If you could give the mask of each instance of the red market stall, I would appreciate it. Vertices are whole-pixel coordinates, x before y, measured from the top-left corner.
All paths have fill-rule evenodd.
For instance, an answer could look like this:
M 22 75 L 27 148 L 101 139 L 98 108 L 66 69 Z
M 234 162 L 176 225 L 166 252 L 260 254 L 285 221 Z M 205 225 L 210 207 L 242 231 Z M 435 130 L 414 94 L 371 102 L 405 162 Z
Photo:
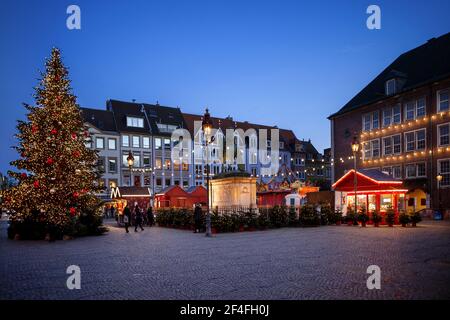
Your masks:
M 257 203 L 258 207 L 263 207 L 265 206 L 272 207 L 276 205 L 286 205 L 286 202 L 285 197 L 288 195 L 292 193 L 290 189 L 288 190 L 271 190 L 267 191 L 257 192 Z
M 181 186 L 175 185 L 167 188 L 163 190 L 159 193 L 155 195 L 155 204 L 156 208 L 167 208 L 171 207 L 186 208 L 192 208 L 197 203 L 202 203 L 202 204 L 207 202 L 207 192 L 205 188 L 200 186 L 190 188 L 186 191 Z
M 123 210 L 127 204 L 131 208 L 137 204 L 141 209 L 145 211 L 150 205 L 151 196 L 151 192 L 149 188 L 145 187 L 139 187 L 133 186 L 131 187 L 116 187 L 111 189 L 111 193 L 112 205 L 117 209 L 118 217 L 118 222 L 121 223 L 123 222 Z
M 375 169 L 363 169 L 361 170 L 350 170 L 338 180 L 332 186 L 336 193 L 336 208 L 346 212 L 349 208 L 354 209 L 354 201 L 355 197 L 354 186 L 354 179 L 356 173 L 357 183 L 357 192 L 356 190 L 358 210 L 364 207 L 368 213 L 375 210 L 384 214 L 390 206 L 398 216 L 399 211 L 405 209 L 405 194 L 409 191 L 403 187 L 402 181 L 397 180 L 385 173 Z

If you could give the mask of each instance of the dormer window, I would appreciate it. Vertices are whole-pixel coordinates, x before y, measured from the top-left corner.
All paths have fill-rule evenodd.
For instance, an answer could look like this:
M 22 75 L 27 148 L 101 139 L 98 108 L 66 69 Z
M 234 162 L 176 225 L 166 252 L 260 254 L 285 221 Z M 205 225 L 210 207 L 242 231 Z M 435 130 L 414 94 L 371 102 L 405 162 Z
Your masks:
M 396 79 L 391 79 L 387 81 L 386 80 L 385 87 L 385 92 L 387 96 L 392 95 L 396 93 L 397 92 L 397 88 Z
M 144 123 L 143 118 L 135 117 L 133 117 L 127 116 L 127 126 L 129 127 L 144 128 Z

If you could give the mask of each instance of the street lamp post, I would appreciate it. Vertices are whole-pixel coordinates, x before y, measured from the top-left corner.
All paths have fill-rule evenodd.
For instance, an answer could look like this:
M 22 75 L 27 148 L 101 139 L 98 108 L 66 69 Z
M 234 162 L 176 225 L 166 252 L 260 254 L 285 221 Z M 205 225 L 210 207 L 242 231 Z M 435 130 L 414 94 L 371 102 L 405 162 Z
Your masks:
M 438 201 L 437 201 L 438 203 L 438 210 L 440 213 L 441 207 L 440 192 L 440 188 L 441 182 L 443 178 L 443 177 L 440 172 L 436 177 L 437 181 L 437 189 L 438 193 L 437 191 Z
M 131 151 L 130 150 L 127 158 L 127 162 L 129 167 L 130 175 L 130 188 L 132 185 L 132 167 L 134 164 L 134 159 L 133 155 Z
M 211 231 L 211 223 L 210 200 L 210 181 L 209 154 L 208 145 L 214 141 L 214 136 L 211 136 L 212 126 L 210 115 L 208 109 L 206 108 L 202 123 L 202 129 L 204 137 L 204 143 L 206 151 L 206 163 L 207 185 L 207 203 L 206 226 L 206 236 L 210 238 L 212 234 Z
M 354 202 L 355 214 L 357 214 L 357 154 L 359 150 L 359 142 L 356 137 L 354 137 L 351 146 L 353 154 L 354 162 Z

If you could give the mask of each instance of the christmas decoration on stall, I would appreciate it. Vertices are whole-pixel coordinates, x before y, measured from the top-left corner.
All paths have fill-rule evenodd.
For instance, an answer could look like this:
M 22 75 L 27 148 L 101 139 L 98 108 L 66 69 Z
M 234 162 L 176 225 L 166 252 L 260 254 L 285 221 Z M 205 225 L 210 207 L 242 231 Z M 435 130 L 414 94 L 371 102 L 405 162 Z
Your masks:
M 42 78 L 39 85 L 35 89 L 35 106 L 24 104 L 28 112 L 26 121 L 18 121 L 16 137 L 20 143 L 15 148 L 21 157 L 17 160 L 10 163 L 18 169 L 18 172 L 9 172 L 10 176 L 19 180 L 18 185 L 2 193 L 3 199 L 8 199 L 2 204 L 12 212 L 12 223 L 32 220 L 39 211 L 37 219 L 49 226 L 53 226 L 58 229 L 64 229 L 82 214 L 86 212 L 93 212 L 99 201 L 93 194 L 101 190 L 97 184 L 99 176 L 96 170 L 97 152 L 86 147 L 86 129 L 84 125 L 80 109 L 72 92 L 67 70 L 61 60 L 61 55 L 59 50 L 55 48 L 46 62 L 46 72 L 41 74 Z

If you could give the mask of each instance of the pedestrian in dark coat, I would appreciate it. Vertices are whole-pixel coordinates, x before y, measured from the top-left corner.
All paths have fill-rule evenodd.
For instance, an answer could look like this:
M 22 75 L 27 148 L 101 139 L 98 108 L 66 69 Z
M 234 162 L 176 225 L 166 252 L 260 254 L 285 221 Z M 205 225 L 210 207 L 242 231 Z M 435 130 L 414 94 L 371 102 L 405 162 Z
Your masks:
M 198 233 L 202 227 L 202 210 L 200 205 L 198 204 L 197 204 L 194 210 L 194 233 Z
M 136 204 L 134 212 L 135 216 L 135 232 L 139 231 L 137 229 L 139 226 L 143 232 L 144 229 L 142 225 L 143 221 L 143 216 L 141 211 L 138 205 Z
M 128 229 L 130 225 L 131 217 L 131 212 L 128 206 L 129 205 L 126 205 L 123 211 L 123 216 L 125 227 L 126 233 L 129 233 L 129 229 Z
M 147 218 L 148 224 L 150 227 L 153 226 L 154 222 L 154 217 L 153 213 L 152 206 L 149 206 L 147 210 Z

